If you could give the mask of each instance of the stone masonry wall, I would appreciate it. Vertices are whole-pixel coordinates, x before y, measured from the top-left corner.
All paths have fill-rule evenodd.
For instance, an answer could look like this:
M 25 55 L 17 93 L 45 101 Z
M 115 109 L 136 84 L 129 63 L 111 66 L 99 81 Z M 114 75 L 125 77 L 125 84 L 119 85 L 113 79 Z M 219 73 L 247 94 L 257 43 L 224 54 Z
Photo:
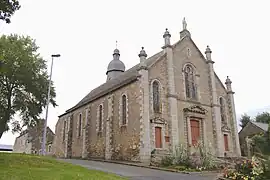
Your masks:
M 64 116 L 59 119 L 56 126 L 56 137 L 53 144 L 53 148 L 54 154 L 60 157 L 64 157 L 65 151 L 65 143 L 67 143 L 67 157 L 77 158 L 82 156 L 83 140 L 83 124 L 86 120 L 86 106 L 88 109 L 88 122 L 85 127 L 85 135 L 86 137 L 85 144 L 87 152 L 86 153 L 89 158 L 105 158 L 106 133 L 108 116 L 108 97 L 113 94 L 110 94 L 74 111 L 70 114 Z M 135 161 L 138 160 L 139 140 L 139 106 L 138 101 L 139 91 L 138 82 L 134 82 L 114 92 L 112 104 L 113 108 L 113 114 L 111 122 L 111 130 L 108 141 L 110 146 L 111 159 L 131 160 Z M 127 126 L 122 126 L 120 122 L 121 118 L 121 98 L 124 93 L 127 97 Z M 99 105 L 102 105 L 102 130 L 98 132 Z M 63 141 L 63 135 L 64 121 L 70 118 L 67 122 L 66 139 L 67 140 Z M 79 116 L 81 114 L 82 118 L 81 135 L 78 134 L 79 124 Z
M 85 118 L 85 108 L 83 107 L 78 109 L 73 112 L 73 120 L 72 143 L 72 157 L 81 157 L 82 152 L 82 148 L 83 144 L 82 145 L 83 137 L 82 131 L 83 127 L 83 122 Z M 78 132 L 79 128 L 79 118 L 81 114 L 81 128 L 80 133 Z
M 74 126 L 73 128 L 74 115 L 72 114 L 71 113 L 68 117 L 67 124 L 67 137 L 66 135 L 67 139 L 66 152 L 67 152 L 66 157 L 69 158 L 73 157 L 73 148 L 72 150 L 73 146 L 72 147 L 73 143 L 73 130 Z
M 168 95 L 168 84 L 167 75 L 168 77 L 167 68 L 167 61 L 165 57 L 160 58 L 155 64 L 154 63 L 150 69 L 149 67 L 149 76 L 150 96 L 150 110 L 149 108 L 150 114 L 150 119 L 159 118 L 161 118 L 165 120 L 165 124 L 161 126 L 163 126 L 163 132 L 162 137 L 164 144 L 161 144 L 163 148 L 167 149 L 171 146 L 169 142 L 165 142 L 165 138 L 169 139 L 170 134 L 169 129 L 170 124 L 168 120 L 169 115 L 168 102 L 167 93 Z M 153 106 L 153 90 L 152 83 L 155 81 L 159 81 L 160 93 L 161 113 L 154 113 Z M 151 150 L 155 149 L 155 134 L 154 129 L 156 125 L 153 123 L 151 123 Z
M 173 52 L 174 54 L 174 66 L 176 91 L 176 95 L 178 100 L 179 116 L 179 129 L 180 135 L 179 133 L 181 143 L 186 144 L 187 138 L 187 127 L 186 129 L 187 124 L 185 122 L 183 112 L 183 108 L 198 104 L 204 108 L 208 111 L 205 123 L 206 133 L 208 133 L 203 136 L 207 138 L 206 142 L 211 145 L 214 152 L 215 146 L 215 135 L 214 125 L 212 121 L 211 96 L 210 83 L 209 70 L 208 66 L 205 61 L 204 58 L 191 41 L 191 40 L 187 38 L 177 45 L 176 46 Z M 194 101 L 186 99 L 185 90 L 185 84 L 183 70 L 184 65 L 188 63 L 195 67 L 196 73 L 197 89 L 198 100 Z M 216 79 L 218 97 L 222 96 L 226 98 L 226 91 L 220 83 L 218 79 Z
M 52 150 L 53 152 L 52 153 L 57 157 L 64 157 L 65 155 L 65 147 L 63 139 L 63 133 L 64 121 L 64 117 L 60 118 L 59 118 L 55 126 L 55 137 L 53 141 Z
M 139 82 L 137 81 L 130 84 L 120 89 L 114 93 L 113 115 L 112 134 L 112 159 L 134 161 L 138 161 L 139 157 L 138 158 L 139 152 L 139 144 L 140 138 L 139 140 L 140 127 L 139 116 L 140 112 L 139 97 Z M 122 125 L 121 122 L 122 118 L 121 103 L 121 98 L 124 93 L 127 97 L 127 125 Z
M 107 117 L 107 101 L 106 97 L 102 97 L 101 99 L 95 100 L 97 101 L 91 103 L 89 119 L 88 120 L 88 148 L 87 146 L 88 153 L 88 157 L 95 158 L 100 158 L 104 159 L 105 157 L 105 133 L 106 135 L 105 121 Z M 102 105 L 102 128 L 100 132 L 98 131 L 99 115 L 99 106 Z
M 174 54 L 174 63 L 175 67 L 174 70 L 175 74 L 176 94 L 178 101 L 178 108 L 179 112 L 178 116 L 179 120 L 180 144 L 189 146 L 188 142 L 188 135 L 187 131 L 188 129 L 186 121 L 184 114 L 183 109 L 195 105 L 199 105 L 206 109 L 208 112 L 206 116 L 205 123 L 206 134 L 201 134 L 207 138 L 206 142 L 214 143 L 213 134 L 212 114 L 211 105 L 211 93 L 209 83 L 210 79 L 209 76 L 208 67 L 205 61 L 201 55 L 193 44 L 189 39 L 184 39 L 181 43 L 176 46 L 173 52 Z M 195 69 L 197 75 L 195 81 L 197 81 L 197 86 L 198 84 L 197 91 L 198 101 L 187 100 L 186 96 L 185 83 L 183 69 L 186 64 L 191 64 Z

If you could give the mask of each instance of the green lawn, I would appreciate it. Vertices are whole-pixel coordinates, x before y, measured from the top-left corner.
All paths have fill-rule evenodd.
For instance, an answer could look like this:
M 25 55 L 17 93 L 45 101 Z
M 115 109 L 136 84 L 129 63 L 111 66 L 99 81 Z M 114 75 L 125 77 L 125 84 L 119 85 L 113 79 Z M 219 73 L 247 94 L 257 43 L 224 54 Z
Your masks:
M 83 167 L 78 166 L 63 162 L 60 162 L 52 158 L 37 156 L 21 154 L 7 153 L 0 153 L 0 180 L 124 180 L 118 176 L 98 171 L 90 170 Z

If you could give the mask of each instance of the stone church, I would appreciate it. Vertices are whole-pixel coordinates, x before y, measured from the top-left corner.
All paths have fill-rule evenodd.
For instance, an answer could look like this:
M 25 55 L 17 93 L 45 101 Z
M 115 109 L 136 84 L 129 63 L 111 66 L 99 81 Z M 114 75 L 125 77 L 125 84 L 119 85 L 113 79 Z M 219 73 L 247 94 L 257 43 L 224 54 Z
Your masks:
M 190 153 L 194 152 L 198 142 L 208 147 L 216 157 L 233 156 L 241 156 L 238 134 L 234 100 L 234 93 L 228 75 L 224 85 L 216 74 L 213 66 L 214 62 L 211 57 L 212 52 L 209 46 L 206 47 L 205 56 L 198 48 L 192 39 L 185 20 L 183 19 L 183 27 L 178 42 L 171 44 L 170 40 L 171 36 L 167 28 L 163 36 L 164 44 L 160 52 L 148 58 L 146 49 L 142 48 L 139 53 L 138 64 L 127 70 L 124 64 L 120 59 L 120 51 L 116 48 L 113 53 L 113 60 L 109 63 L 107 71 L 107 81 L 87 94 L 80 102 L 60 116 L 57 123 L 53 147 L 54 154 L 59 157 L 68 157 L 95 158 L 132 161 L 150 162 L 152 153 L 166 154 L 173 151 L 182 144 Z

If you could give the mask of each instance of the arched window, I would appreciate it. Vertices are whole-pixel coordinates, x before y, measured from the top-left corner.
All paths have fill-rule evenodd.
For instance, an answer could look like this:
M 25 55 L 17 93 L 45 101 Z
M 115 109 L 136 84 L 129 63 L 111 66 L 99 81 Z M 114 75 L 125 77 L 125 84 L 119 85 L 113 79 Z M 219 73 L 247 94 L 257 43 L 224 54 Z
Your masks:
M 83 115 L 79 114 L 78 128 L 78 136 L 81 136 L 81 128 L 82 120 L 82 116 Z
M 185 82 L 186 93 L 186 97 L 189 98 L 196 99 L 196 90 L 195 77 L 195 73 L 193 67 L 190 65 L 186 65 L 186 66 L 184 70 Z
M 122 98 L 122 125 L 126 125 L 127 121 L 127 99 L 126 95 L 123 95 Z
M 224 123 L 226 123 L 226 116 L 225 105 L 224 98 L 222 97 L 219 98 L 220 107 L 221 121 Z
M 98 131 L 102 131 L 102 120 L 103 116 L 102 111 L 102 105 L 100 105 L 99 108 L 99 125 L 98 123 L 99 127 L 98 125 Z
M 160 111 L 160 94 L 159 87 L 160 89 L 159 84 L 157 81 L 154 81 L 152 85 L 153 91 L 153 109 L 155 113 L 159 113 Z

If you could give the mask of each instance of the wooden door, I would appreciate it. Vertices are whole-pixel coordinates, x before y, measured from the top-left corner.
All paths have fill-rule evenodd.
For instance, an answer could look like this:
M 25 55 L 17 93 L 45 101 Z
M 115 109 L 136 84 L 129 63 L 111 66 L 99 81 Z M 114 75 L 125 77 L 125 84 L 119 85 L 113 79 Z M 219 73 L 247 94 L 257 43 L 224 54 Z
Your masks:
M 224 134 L 224 145 L 225 151 L 229 151 L 228 140 L 228 135 L 226 134 Z
M 200 125 L 199 121 L 195 120 L 190 120 L 191 132 L 192 145 L 197 145 L 198 141 L 200 138 Z
M 161 131 L 161 127 L 155 127 L 155 140 L 156 148 L 162 148 L 162 138 Z

